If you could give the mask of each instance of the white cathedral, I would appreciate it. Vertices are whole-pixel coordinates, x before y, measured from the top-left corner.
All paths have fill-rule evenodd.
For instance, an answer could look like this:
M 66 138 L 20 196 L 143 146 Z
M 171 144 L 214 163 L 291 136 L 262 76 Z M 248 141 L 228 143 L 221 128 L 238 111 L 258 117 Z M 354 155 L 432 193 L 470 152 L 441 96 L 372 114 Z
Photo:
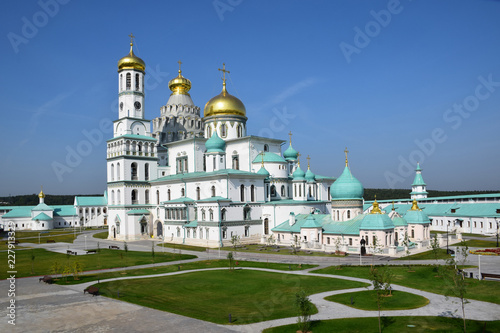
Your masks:
M 107 179 L 109 239 L 134 240 L 152 237 L 172 242 L 212 247 L 228 245 L 233 236 L 239 236 L 242 243 L 263 242 L 272 235 L 278 243 L 295 243 L 307 248 L 324 250 L 333 245 L 334 239 L 342 237 L 343 247 L 357 246 L 362 238 L 368 243 L 377 238 L 383 247 L 397 246 L 399 238 L 391 219 L 379 209 L 373 209 L 369 218 L 363 213 L 363 188 L 360 182 L 352 176 L 346 156 L 346 167 L 339 179 L 317 175 L 312 172 L 308 163 L 306 172 L 300 166 L 300 154 L 292 148 L 291 138 L 287 149 L 282 154 L 281 147 L 286 141 L 248 135 L 246 124 L 248 118 L 244 104 L 226 90 L 226 67 L 222 67 L 222 92 L 206 103 L 202 116 L 190 97 L 191 82 L 182 75 L 180 64 L 178 75 L 169 82 L 169 88 L 172 92 L 165 106 L 160 107 L 160 116 L 152 121 L 153 132 L 149 120 L 144 119 L 144 89 L 145 61 L 134 55 L 131 41 L 130 53 L 118 61 L 119 110 L 118 119 L 114 123 L 113 138 L 107 141 Z M 427 240 L 429 236 L 429 218 L 414 223 L 413 240 Z

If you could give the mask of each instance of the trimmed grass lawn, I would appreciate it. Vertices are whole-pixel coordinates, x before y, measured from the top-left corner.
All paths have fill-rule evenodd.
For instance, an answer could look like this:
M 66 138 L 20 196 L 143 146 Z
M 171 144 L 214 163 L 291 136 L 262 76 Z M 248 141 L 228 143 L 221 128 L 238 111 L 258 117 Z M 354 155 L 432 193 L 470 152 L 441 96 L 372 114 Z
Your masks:
M 107 239 L 108 237 L 109 232 L 108 231 L 104 231 L 106 232 L 97 233 L 93 235 L 94 238 L 103 239 Z
M 415 254 L 408 256 L 404 256 L 393 260 L 402 260 L 400 261 L 409 260 L 434 260 L 436 259 L 432 250 L 428 251 Z M 438 252 L 438 256 L 437 259 L 442 259 L 446 260 L 452 258 L 451 255 L 447 254 L 445 249 L 440 248 L 437 252 Z
M 207 248 L 203 247 L 187 245 L 182 244 L 166 243 L 158 243 L 157 246 L 171 248 L 179 250 L 185 250 L 201 252 L 205 252 Z
M 491 236 L 484 235 L 482 234 L 466 233 L 462 233 L 462 236 L 475 237 L 480 237 L 484 238 L 491 237 Z
M 312 253 L 307 253 L 303 251 L 298 250 L 296 254 L 292 252 L 290 247 L 284 246 L 279 245 L 277 249 L 276 247 L 270 246 L 265 247 L 264 244 L 252 244 L 246 245 L 244 245 L 236 248 L 236 250 L 231 246 L 223 247 L 222 250 L 236 252 L 245 252 L 260 253 L 269 254 L 290 255 L 294 255 L 300 257 L 316 256 L 327 257 L 339 257 L 339 256 L 332 254 L 321 252 L 309 251 Z M 344 257 L 343 255 L 340 257 Z
M 383 333 L 417 332 L 420 333 L 429 332 L 463 332 L 463 321 L 459 318 L 433 317 L 422 316 L 417 316 L 413 317 L 381 317 Z M 311 322 L 312 326 L 310 330 L 315 333 L 329 333 L 333 332 L 340 333 L 355 333 L 378 332 L 378 317 L 370 318 L 352 318 Z M 486 332 L 491 333 L 500 332 L 500 321 L 480 321 L 466 320 L 467 332 Z M 265 333 L 288 333 L 297 331 L 297 324 L 289 325 L 271 328 L 262 331 Z
M 153 263 L 152 257 L 150 252 L 140 252 L 117 250 L 101 249 L 100 254 L 79 255 L 77 256 L 51 252 L 44 249 L 28 249 L 24 250 L 16 250 L 15 254 L 17 277 L 35 276 L 52 274 L 51 268 L 56 261 L 61 267 L 72 265 L 76 260 L 83 265 L 83 270 L 91 270 L 149 264 Z M 175 260 L 196 258 L 196 256 L 190 255 L 183 255 L 168 253 L 160 253 L 156 252 L 154 260 L 156 263 L 161 262 L 166 262 Z M 0 271 L 0 279 L 6 279 L 8 276 L 6 267 Z M 2 262 L 7 263 L 7 252 L 1 252 L 0 255 Z M 31 267 L 32 263 L 31 258 L 32 253 L 35 257 L 33 264 L 33 275 L 31 272 Z
M 73 229 L 55 229 L 57 230 L 41 231 L 15 231 L 15 239 L 21 243 L 32 243 L 39 244 L 39 233 L 40 235 L 40 243 L 45 243 L 49 240 L 53 240 L 59 242 L 73 243 L 74 239 L 76 238 Z M 8 245 L 4 243 L 8 240 L 7 239 L 0 241 L 0 250 L 6 250 Z M 1 234 L 5 237 L 7 237 L 7 233 L 5 232 Z M 77 229 L 76 236 L 80 234 Z
M 295 275 L 248 270 L 222 270 L 218 271 L 204 271 L 164 277 L 133 280 L 123 280 L 100 284 L 100 292 L 106 296 L 116 298 L 119 291 L 120 300 L 211 322 L 221 324 L 228 324 L 228 318 L 230 313 L 232 318 L 232 324 L 244 324 L 294 316 L 296 312 L 294 301 L 296 293 L 303 289 L 307 294 L 312 294 L 332 290 L 362 287 L 368 285 L 360 282 L 318 277 Z M 318 313 L 316 307 L 313 313 Z
M 347 293 L 329 296 L 325 298 L 326 300 L 338 303 L 358 309 L 365 310 L 374 311 L 378 310 L 377 303 L 377 296 L 375 290 L 368 290 L 357 292 Z M 392 290 L 392 296 L 384 297 L 382 298 L 381 307 L 382 310 L 400 310 L 413 309 L 425 306 L 430 302 L 427 298 L 407 292 Z M 353 303 L 351 306 L 351 299 L 352 298 Z
M 394 276 L 392 280 L 392 284 L 399 285 L 444 295 L 445 285 L 442 278 L 437 276 L 433 266 L 423 266 L 411 265 L 412 272 L 408 272 L 408 266 L 390 266 L 390 269 Z M 500 281 L 481 281 L 473 279 L 466 279 L 469 283 L 467 290 L 467 298 L 500 304 Z M 335 267 L 330 267 L 312 271 L 315 273 L 349 276 L 369 279 L 369 273 L 370 267 L 364 266 L 345 266 L 340 271 Z
M 60 284 L 77 284 L 111 278 L 130 276 L 137 276 L 159 274 L 180 271 L 211 268 L 224 267 L 229 267 L 229 261 L 225 259 L 223 260 L 208 260 L 192 262 L 188 262 L 177 265 L 159 266 L 154 268 L 134 269 L 127 270 L 116 272 L 108 272 L 96 274 L 83 275 L 79 277 L 79 280 L 74 280 L 71 278 L 66 281 L 60 280 L 55 283 Z M 238 261 L 238 267 L 249 267 L 264 268 L 287 271 L 289 270 L 294 271 L 317 267 L 317 265 L 302 265 L 292 264 L 270 263 L 246 261 Z
M 487 248 L 496 247 L 496 241 L 477 240 L 468 240 L 464 243 L 470 248 L 471 247 L 482 247 Z M 460 244 L 459 242 L 458 244 L 454 244 L 453 246 L 456 246 Z

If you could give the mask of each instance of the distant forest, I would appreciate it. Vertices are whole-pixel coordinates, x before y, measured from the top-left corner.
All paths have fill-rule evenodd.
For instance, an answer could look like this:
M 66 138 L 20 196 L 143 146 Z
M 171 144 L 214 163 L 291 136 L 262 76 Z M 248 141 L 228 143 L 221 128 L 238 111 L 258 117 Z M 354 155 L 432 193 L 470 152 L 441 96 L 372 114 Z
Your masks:
M 365 189 L 364 194 L 364 199 L 368 201 L 373 200 L 376 194 L 378 200 L 401 199 L 410 198 L 410 194 L 411 190 L 407 189 Z M 0 205 L 7 206 L 37 205 L 39 202 L 38 194 L 32 194 L 30 195 L 20 195 L 16 196 L 0 197 Z M 428 190 L 428 197 L 448 196 L 482 194 L 495 193 L 499 193 L 500 191 L 446 191 Z M 45 202 L 49 205 L 73 205 L 74 201 L 75 195 L 46 195 Z M 100 196 L 103 194 L 96 194 L 94 195 L 77 195 L 80 196 Z

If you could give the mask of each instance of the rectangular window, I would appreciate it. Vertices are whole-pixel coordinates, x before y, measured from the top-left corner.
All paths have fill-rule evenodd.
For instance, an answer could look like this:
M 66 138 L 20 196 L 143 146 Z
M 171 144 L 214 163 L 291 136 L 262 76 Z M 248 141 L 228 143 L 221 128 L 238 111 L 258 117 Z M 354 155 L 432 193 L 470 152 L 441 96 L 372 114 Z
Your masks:
M 353 245 L 352 238 L 349 238 L 349 245 L 352 246 Z

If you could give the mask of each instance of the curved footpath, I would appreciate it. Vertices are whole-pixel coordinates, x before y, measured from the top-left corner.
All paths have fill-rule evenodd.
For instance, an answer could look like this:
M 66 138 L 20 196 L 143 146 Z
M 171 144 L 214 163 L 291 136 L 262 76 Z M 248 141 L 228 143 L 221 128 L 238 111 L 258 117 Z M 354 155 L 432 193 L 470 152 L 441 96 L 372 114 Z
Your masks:
M 65 286 L 43 284 L 38 282 L 38 278 L 24 278 L 16 280 L 16 327 L 7 323 L 8 317 L 4 316 L 0 323 L 0 332 L 45 332 L 49 331 L 80 332 L 109 332 L 114 331 L 161 332 L 175 328 L 176 332 L 260 332 L 265 328 L 296 323 L 296 317 L 280 319 L 245 325 L 220 325 L 144 307 L 105 297 L 94 297 L 83 293 L 83 289 L 96 282 Z M 382 311 L 382 316 L 461 316 L 460 300 L 435 294 L 393 284 L 393 289 L 412 293 L 426 297 L 430 301 L 428 305 L 417 309 L 393 311 Z M 304 263 L 320 265 L 320 267 L 301 271 L 282 271 L 259 268 L 241 268 L 295 275 L 307 275 L 350 280 L 371 283 L 367 280 L 351 277 L 309 273 L 314 269 L 338 264 L 338 258 L 318 257 L 301 257 L 237 252 L 237 260 L 266 261 L 288 263 Z M 330 291 L 309 296 L 320 312 L 310 319 L 317 320 L 363 317 L 377 317 L 379 312 L 354 309 L 344 305 L 323 300 L 330 295 L 366 290 L 366 288 Z M 500 305 L 472 300 L 466 306 L 466 319 L 483 320 L 500 320 Z M 217 259 L 219 251 L 199 252 L 185 251 L 181 253 L 198 255 L 198 259 L 161 263 L 154 266 L 175 264 L 208 259 Z M 0 284 L 0 306 L 5 312 L 10 300 L 7 296 L 9 281 L 4 279 Z M 151 251 L 151 240 L 128 243 L 129 251 Z M 30 246 L 42 248 L 57 252 L 66 251 L 69 244 L 57 243 L 55 244 L 29 244 Z M 100 282 L 184 274 L 199 270 L 184 271 L 136 277 L 119 277 L 112 279 L 102 280 Z M 500 266 L 498 257 L 482 258 L 482 265 L 492 271 L 498 272 Z M 97 247 L 97 241 L 104 246 L 117 244 L 117 242 L 86 237 L 87 248 Z M 69 248 L 75 250 L 83 250 L 85 239 L 81 234 Z M 359 264 L 359 257 L 347 258 L 340 260 L 344 264 Z M 132 267 L 104 270 L 109 271 L 152 267 L 152 264 Z M 388 264 L 406 265 L 407 261 L 393 261 Z M 412 261 L 412 264 L 434 263 L 434 261 Z M 225 258 L 227 252 L 220 251 L 221 258 Z M 371 259 L 363 259 L 365 264 L 371 264 Z M 381 263 L 380 258 L 375 258 L 375 263 Z M 228 268 L 211 268 L 204 270 L 226 269 Z M 165 248 L 165 251 L 173 252 L 173 249 Z M 474 255 L 469 263 L 474 264 Z

